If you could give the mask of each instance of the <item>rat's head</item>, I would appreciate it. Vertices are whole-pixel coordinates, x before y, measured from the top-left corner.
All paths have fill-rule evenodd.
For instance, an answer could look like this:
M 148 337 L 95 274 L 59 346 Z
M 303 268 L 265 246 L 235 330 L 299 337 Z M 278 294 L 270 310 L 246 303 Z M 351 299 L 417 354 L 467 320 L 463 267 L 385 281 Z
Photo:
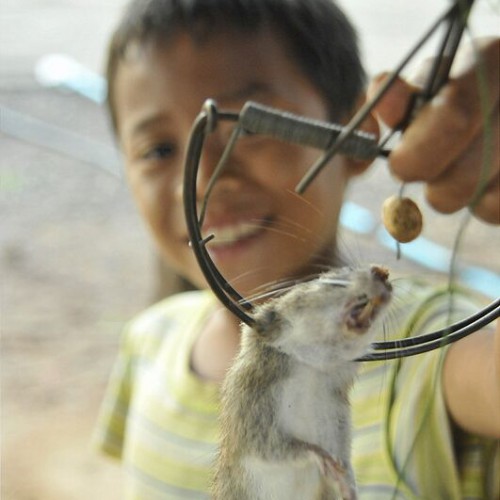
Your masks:
M 269 343 L 278 349 L 311 364 L 330 366 L 338 360 L 352 360 L 364 354 L 379 330 L 384 310 L 391 298 L 392 287 L 388 280 L 388 270 L 378 266 L 372 266 L 367 269 L 344 269 L 327 272 L 313 281 L 298 285 L 288 292 L 264 305 L 256 314 L 256 331 L 262 340 Z

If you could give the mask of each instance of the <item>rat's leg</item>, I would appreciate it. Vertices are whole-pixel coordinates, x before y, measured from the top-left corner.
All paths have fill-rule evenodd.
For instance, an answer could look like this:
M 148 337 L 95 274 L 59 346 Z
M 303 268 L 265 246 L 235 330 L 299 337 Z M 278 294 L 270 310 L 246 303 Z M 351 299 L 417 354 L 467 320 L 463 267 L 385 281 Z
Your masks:
M 345 500 L 356 500 L 357 496 L 353 479 L 347 466 L 340 460 L 336 459 L 319 446 L 309 443 L 305 443 L 308 450 L 314 454 L 320 468 L 322 474 L 325 479 L 319 500 L 334 500 L 338 499 Z

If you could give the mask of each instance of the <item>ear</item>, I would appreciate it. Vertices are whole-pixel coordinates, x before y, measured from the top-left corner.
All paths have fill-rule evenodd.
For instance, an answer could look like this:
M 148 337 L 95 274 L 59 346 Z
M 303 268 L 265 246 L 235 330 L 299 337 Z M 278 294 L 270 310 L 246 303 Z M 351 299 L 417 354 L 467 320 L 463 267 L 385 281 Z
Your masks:
M 359 175 L 365 171 L 374 160 L 366 161 L 356 160 L 345 157 L 345 164 L 348 177 L 353 177 Z M 379 136 L 379 127 L 378 122 L 374 115 L 371 112 L 366 119 L 362 123 L 359 129 L 373 135 Z M 367 101 L 366 94 L 362 94 L 358 99 L 356 106 L 353 112 L 353 116 Z
M 281 321 L 281 317 L 279 313 L 273 308 L 267 308 L 260 312 L 255 318 L 255 324 L 253 328 L 259 335 L 264 338 L 269 337 L 275 332 L 279 325 Z

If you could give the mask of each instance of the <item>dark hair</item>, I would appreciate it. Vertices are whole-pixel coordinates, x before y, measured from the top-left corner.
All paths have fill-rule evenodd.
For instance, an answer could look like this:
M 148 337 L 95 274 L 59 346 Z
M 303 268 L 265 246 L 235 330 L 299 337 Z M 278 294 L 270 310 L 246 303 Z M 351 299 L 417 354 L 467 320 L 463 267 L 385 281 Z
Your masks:
M 180 31 L 188 33 L 196 40 L 202 42 L 222 29 L 235 29 L 239 32 L 254 33 L 267 26 L 282 36 L 290 55 L 327 101 L 330 119 L 337 119 L 352 110 L 365 84 L 365 75 L 359 57 L 356 34 L 349 21 L 333 0 L 132 0 L 110 43 L 106 73 L 108 82 L 108 106 L 115 131 L 117 127 L 114 105 L 114 82 L 117 66 L 132 43 L 164 42 Z

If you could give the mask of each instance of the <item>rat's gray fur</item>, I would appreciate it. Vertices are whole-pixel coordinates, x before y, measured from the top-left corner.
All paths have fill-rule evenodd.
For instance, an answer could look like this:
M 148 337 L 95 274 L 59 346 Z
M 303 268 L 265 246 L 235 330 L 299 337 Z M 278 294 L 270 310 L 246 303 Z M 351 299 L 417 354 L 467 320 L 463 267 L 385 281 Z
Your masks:
M 302 500 L 351 499 L 356 498 L 354 477 L 350 464 L 350 413 L 348 393 L 357 369 L 354 359 L 366 353 L 375 333 L 372 322 L 389 299 L 391 288 L 387 280 L 387 272 L 378 267 L 368 269 L 332 271 L 311 282 L 300 284 L 287 293 L 257 308 L 255 313 L 256 327 L 243 326 L 241 350 L 224 382 L 221 415 L 222 440 L 216 468 L 213 493 L 216 500 L 275 500 L 296 498 Z M 339 286 L 339 280 L 347 282 L 346 286 Z

